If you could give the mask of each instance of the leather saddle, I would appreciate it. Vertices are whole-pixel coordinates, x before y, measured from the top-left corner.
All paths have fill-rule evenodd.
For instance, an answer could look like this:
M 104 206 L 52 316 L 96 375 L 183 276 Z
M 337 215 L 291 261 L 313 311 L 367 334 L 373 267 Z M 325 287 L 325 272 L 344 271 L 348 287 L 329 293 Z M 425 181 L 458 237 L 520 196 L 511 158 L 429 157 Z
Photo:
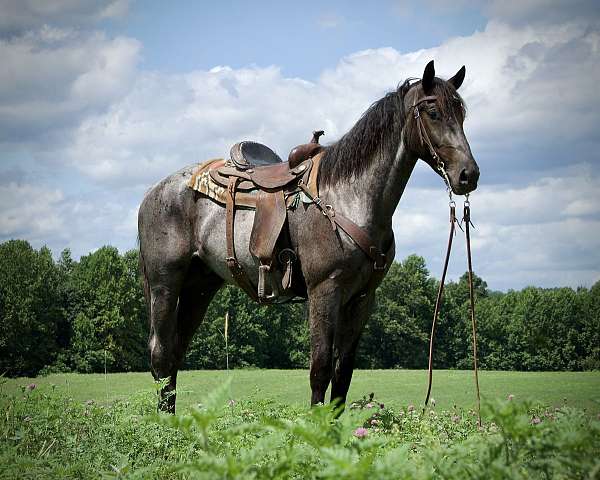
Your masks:
M 216 184 L 227 189 L 226 202 L 226 220 L 227 264 L 235 282 L 259 303 L 275 303 L 278 297 L 291 288 L 293 264 L 296 260 L 296 254 L 291 248 L 280 248 L 286 243 L 282 237 L 287 235 L 285 228 L 290 197 L 300 192 L 299 183 L 301 179 L 307 184 L 313 165 L 312 159 L 324 149 L 317 141 L 324 131 L 315 131 L 309 143 L 297 146 L 291 151 L 287 162 L 283 162 L 275 152 L 265 145 L 250 141 L 243 141 L 235 144 L 230 151 L 230 161 L 209 171 L 210 179 Z M 255 289 L 236 257 L 234 240 L 235 210 L 241 206 L 235 202 L 237 191 L 252 192 L 256 199 L 255 216 L 250 238 L 249 250 L 259 263 L 258 285 Z M 281 285 L 273 279 L 272 270 L 274 266 L 280 267 L 282 271 Z M 278 244 L 280 249 L 276 254 Z

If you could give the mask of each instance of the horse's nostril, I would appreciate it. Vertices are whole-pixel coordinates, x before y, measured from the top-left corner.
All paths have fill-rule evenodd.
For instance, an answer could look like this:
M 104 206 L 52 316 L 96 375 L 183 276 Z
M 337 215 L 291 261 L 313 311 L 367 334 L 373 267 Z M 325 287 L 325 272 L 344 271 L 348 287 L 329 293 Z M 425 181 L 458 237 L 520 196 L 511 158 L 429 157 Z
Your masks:
M 463 168 L 460 173 L 459 178 L 459 183 L 462 185 L 467 185 L 468 183 L 468 177 L 467 170 Z

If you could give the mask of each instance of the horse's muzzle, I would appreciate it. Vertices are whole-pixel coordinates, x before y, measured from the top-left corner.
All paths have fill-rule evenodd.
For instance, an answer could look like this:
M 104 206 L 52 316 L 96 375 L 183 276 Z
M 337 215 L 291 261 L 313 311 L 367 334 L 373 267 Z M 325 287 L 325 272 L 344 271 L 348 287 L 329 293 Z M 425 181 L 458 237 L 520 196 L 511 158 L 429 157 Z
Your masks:
M 463 195 L 476 189 L 480 173 L 478 166 L 475 163 L 473 166 L 463 167 L 459 172 L 457 176 L 451 176 L 452 190 L 459 195 Z

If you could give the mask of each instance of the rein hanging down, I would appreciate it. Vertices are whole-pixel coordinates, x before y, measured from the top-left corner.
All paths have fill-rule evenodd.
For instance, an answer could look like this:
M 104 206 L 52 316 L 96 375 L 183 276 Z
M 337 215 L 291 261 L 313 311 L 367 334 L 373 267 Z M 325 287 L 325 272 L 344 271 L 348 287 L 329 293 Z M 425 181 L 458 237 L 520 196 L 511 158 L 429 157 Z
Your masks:
M 475 313 L 475 307 L 473 277 L 471 248 L 470 239 L 470 226 L 473 226 L 471 219 L 469 195 L 468 193 L 464 202 L 463 219 L 459 224 L 456 215 L 456 205 L 452 198 L 452 192 L 449 187 L 450 229 L 442 275 L 439 286 L 435 305 L 430 338 L 429 351 L 428 374 L 428 387 L 423 412 L 424 413 L 429 401 L 432 385 L 433 361 L 433 345 L 436 323 L 441 307 L 443 292 L 452 245 L 456 225 L 465 233 L 467 254 L 470 310 L 472 329 L 473 366 L 476 392 L 478 426 L 482 426 L 480 407 L 480 391 L 478 377 L 477 348 L 477 329 Z M 461 225 L 464 224 L 464 231 Z

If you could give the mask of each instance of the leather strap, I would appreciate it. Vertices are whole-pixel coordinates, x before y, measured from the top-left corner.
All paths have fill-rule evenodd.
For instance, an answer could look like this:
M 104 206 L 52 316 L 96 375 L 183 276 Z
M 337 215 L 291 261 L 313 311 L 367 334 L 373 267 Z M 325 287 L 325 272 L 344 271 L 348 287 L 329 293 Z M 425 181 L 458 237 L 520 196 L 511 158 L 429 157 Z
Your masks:
M 423 413 L 424 413 L 429 401 L 432 385 L 432 374 L 433 368 L 432 364 L 433 360 L 433 346 L 436 323 L 442 303 L 442 299 L 445 281 L 452 245 L 455 230 L 455 226 L 457 222 L 454 203 L 450 203 L 450 231 L 442 275 L 438 289 L 432 324 L 429 347 L 428 380 L 428 386 Z
M 423 122 L 419 109 L 421 104 L 430 101 L 437 101 L 437 96 L 424 96 L 413 104 L 413 115 L 416 121 L 420 144 L 427 147 L 432 158 L 435 163 L 434 168 L 441 174 L 448 189 L 451 191 L 450 182 L 446 171 L 444 162 L 436 151 L 433 145 Z
M 469 289 L 470 308 L 472 327 L 472 338 L 473 358 L 474 378 L 476 387 L 477 401 L 477 408 L 478 424 L 481 428 L 480 397 L 480 393 L 478 377 L 477 350 L 477 327 L 475 315 L 475 305 L 473 279 L 472 262 L 470 240 L 470 226 L 472 226 L 470 215 L 470 203 L 467 199 L 464 203 L 464 209 L 463 220 L 465 227 L 466 247 L 467 251 L 468 267 Z
M 375 271 L 380 271 L 385 272 L 388 262 L 387 255 L 379 249 L 365 230 L 360 227 L 355 223 L 341 214 L 336 212 L 331 205 L 324 205 L 321 198 L 310 190 L 303 181 L 299 181 L 299 186 L 304 192 L 330 221 L 334 230 L 338 227 L 342 229 L 353 241 L 374 263 L 373 267 Z
M 331 215 L 333 215 L 334 222 L 345 232 L 374 263 L 374 270 L 380 271 L 378 270 L 384 271 L 387 264 L 386 254 L 380 251 L 378 247 L 374 243 L 366 231 L 344 216 L 335 212 Z
M 477 350 L 477 340 L 475 310 L 474 290 L 470 238 L 470 226 L 472 226 L 470 215 L 470 205 L 467 194 L 467 199 L 464 203 L 464 207 L 463 222 L 465 226 L 466 247 L 467 251 L 469 291 L 470 309 L 472 328 L 473 365 L 476 390 L 478 426 L 481 427 L 480 398 L 480 391 L 478 377 Z M 429 349 L 428 386 L 427 393 L 423 410 L 424 415 L 430 397 L 432 382 L 432 371 L 433 345 L 436 322 L 440 311 L 445 280 L 455 229 L 457 222 L 454 202 L 450 202 L 450 230 L 447 248 L 443 270 L 438 290 L 432 324 Z
M 227 255 L 226 262 L 235 283 L 241 288 L 254 300 L 258 302 L 258 296 L 243 268 L 236 258 L 234 242 L 235 238 L 234 234 L 235 216 L 235 197 L 237 186 L 241 179 L 238 177 L 230 177 L 228 188 L 228 193 L 226 203 L 226 241 Z

